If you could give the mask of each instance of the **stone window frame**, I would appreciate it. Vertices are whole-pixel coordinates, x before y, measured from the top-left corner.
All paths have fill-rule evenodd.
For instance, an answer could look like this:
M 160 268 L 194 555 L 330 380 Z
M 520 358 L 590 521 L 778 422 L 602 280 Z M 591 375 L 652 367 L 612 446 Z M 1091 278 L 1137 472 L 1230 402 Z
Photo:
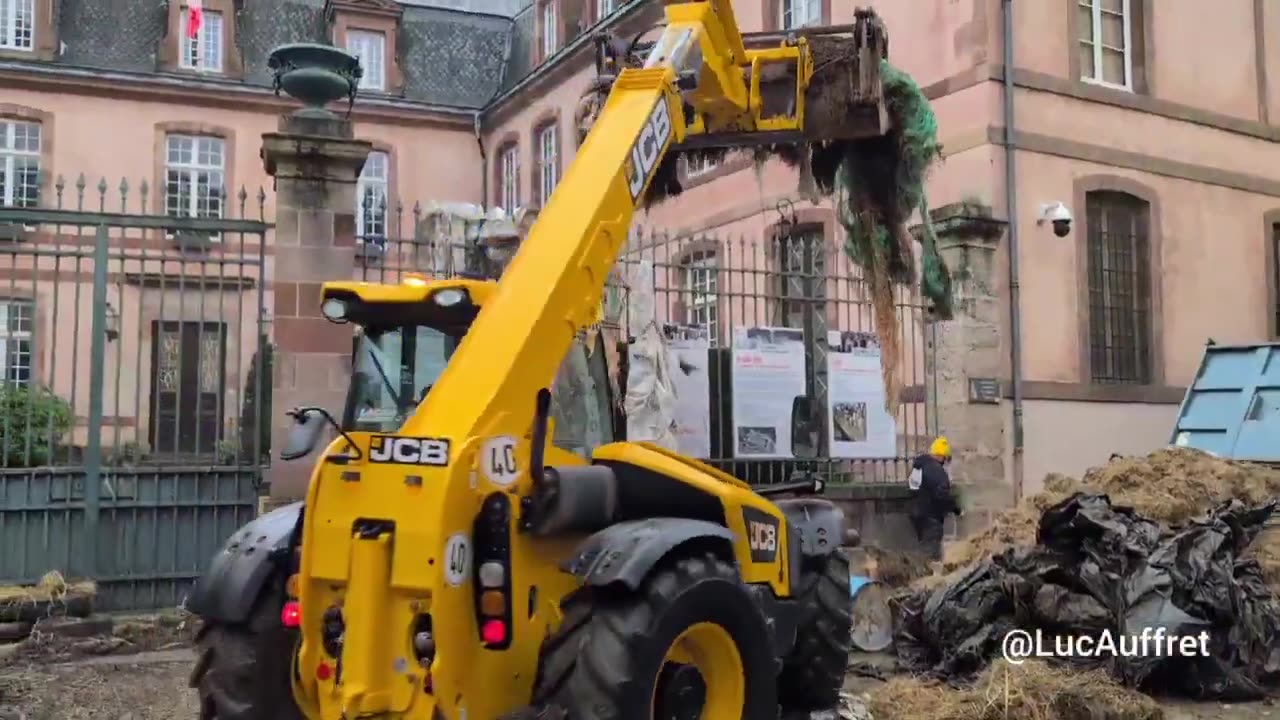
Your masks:
M 1072 81 L 1123 94 L 1153 95 L 1154 43 L 1155 32 L 1152 17 L 1155 3 L 1148 0 L 1124 0 L 1128 5 L 1130 35 L 1129 64 L 1130 70 L 1129 87 L 1125 87 L 1090 79 L 1083 78 L 1079 52 L 1080 39 L 1079 0 L 1061 0 L 1066 7 L 1067 17 L 1068 77 Z
M 40 151 L 39 194 L 40 200 L 36 207 L 54 208 L 57 204 L 57 200 L 52 194 L 55 174 L 53 170 L 54 148 L 54 117 L 52 113 L 27 106 L 8 103 L 0 103 L 0 119 L 40 124 Z
M 713 181 L 733 174 L 752 166 L 754 161 L 751 153 L 743 150 L 730 150 L 728 154 L 707 171 L 696 175 L 689 175 L 687 164 L 682 159 L 679 164 L 678 174 L 682 188 L 686 191 Z
M 514 194 L 517 208 L 519 207 L 522 194 L 521 189 L 521 165 L 519 135 L 514 130 L 504 135 L 496 145 L 493 157 L 493 181 L 494 195 L 493 206 L 502 207 L 508 214 L 516 208 L 504 206 L 505 197 L 503 181 L 503 158 L 506 153 L 513 152 L 515 157 L 514 180 Z
M 1082 384 L 1100 387 L 1163 387 L 1165 380 L 1162 275 L 1161 271 L 1163 251 L 1162 210 L 1158 193 L 1150 186 L 1131 177 L 1106 174 L 1095 174 L 1076 178 L 1073 189 L 1073 202 L 1079 221 L 1073 231 L 1076 257 L 1077 288 L 1078 356 L 1078 377 Z M 1146 383 L 1100 383 L 1094 380 L 1091 365 L 1089 263 L 1089 240 L 1088 195 L 1097 192 L 1121 193 L 1145 203 L 1147 212 L 1148 273 L 1150 286 L 1148 290 L 1149 338 L 1148 358 L 1150 373 Z
M 781 20 L 782 0 L 764 0 L 763 9 L 763 30 L 767 32 L 777 32 L 783 30 Z M 831 24 L 832 14 L 832 0 L 819 0 L 820 17 L 818 22 L 806 27 L 813 27 Z
M 403 5 L 389 0 L 327 0 L 325 14 L 333 46 L 346 49 L 348 29 L 383 34 L 385 39 L 383 64 L 384 76 L 384 90 L 361 90 L 362 93 L 372 93 L 382 95 L 403 95 L 406 83 L 400 60 L 398 44 L 399 30 L 403 14 Z
M 383 153 L 386 157 L 386 217 L 384 221 L 384 240 L 389 243 L 405 236 L 402 226 L 403 219 L 397 211 L 398 194 L 398 184 L 397 180 L 398 166 L 397 156 L 391 144 L 377 140 L 371 140 L 370 153 Z M 360 206 L 359 189 L 360 183 L 358 174 L 355 203 L 353 214 L 356 235 L 355 242 L 360 243 L 364 241 L 359 232 L 361 220 L 359 216 Z M 359 174 L 363 174 L 363 166 Z
M 37 60 L 51 63 L 56 57 L 57 51 L 60 46 L 57 25 L 54 21 L 56 15 L 54 7 L 56 0 L 33 0 L 35 14 L 33 32 L 33 45 L 30 50 L 10 48 L 0 49 L 0 58 L 4 59 Z
M 824 314 L 828 328 L 835 327 L 839 319 L 839 302 L 829 282 L 834 268 L 829 263 L 842 261 L 842 254 L 830 252 L 838 246 L 836 232 L 838 226 L 833 208 L 827 207 L 809 207 L 790 210 L 789 217 L 771 223 L 765 228 L 766 254 L 770 279 L 770 305 L 767 309 L 770 317 L 777 317 L 782 296 L 772 297 L 782 276 L 778 263 L 781 258 L 774 252 L 783 234 L 819 230 L 822 236 L 824 269 L 823 273 L 825 285 Z
M 562 180 L 565 166 L 563 135 L 560 110 L 556 108 L 545 112 L 533 122 L 530 137 L 530 144 L 532 161 L 531 186 L 531 207 L 540 209 L 545 206 L 547 198 L 543 196 L 543 179 L 542 136 L 544 131 L 550 128 L 554 129 L 555 142 L 557 147 L 556 159 L 557 165 L 556 185 Z
M 210 76 L 240 79 L 244 78 L 244 60 L 237 41 L 236 0 L 203 0 L 203 12 L 216 12 L 222 17 L 222 70 L 214 71 L 182 67 L 181 63 L 183 15 L 187 11 L 186 0 L 171 0 L 167 3 L 168 11 L 166 34 L 161 41 L 158 56 L 159 67 L 162 71 L 195 76 Z
M 165 203 L 167 164 L 167 137 L 172 134 L 218 137 L 224 142 L 224 163 L 223 172 L 225 191 L 223 218 L 240 218 L 239 193 L 241 188 L 236 185 L 236 134 L 232 128 L 208 123 L 188 121 L 165 121 L 154 124 L 153 169 L 154 186 L 151 191 L 152 214 L 162 217 L 165 213 Z M 151 239 L 159 241 L 167 241 L 164 229 L 156 229 Z M 216 242 L 211 244 L 210 252 L 222 252 L 224 243 Z M 239 243 L 235 242 L 228 252 L 240 252 Z
M 1267 337 L 1274 340 L 1280 340 L 1280 207 L 1263 214 L 1264 255 L 1266 272 L 1265 282 L 1266 314 L 1265 325 L 1267 329 Z
M 717 236 L 708 234 L 682 243 L 677 254 L 673 256 L 670 265 L 677 275 L 674 285 L 676 289 L 673 314 L 681 324 L 689 324 L 689 312 L 693 309 L 689 300 L 693 291 L 688 282 L 687 274 L 693 261 L 710 256 L 714 261 L 715 300 L 713 305 L 715 312 L 714 332 L 708 335 L 711 348 L 721 347 L 731 339 L 731 331 L 726 333 L 726 292 L 729 273 L 725 266 L 725 244 Z

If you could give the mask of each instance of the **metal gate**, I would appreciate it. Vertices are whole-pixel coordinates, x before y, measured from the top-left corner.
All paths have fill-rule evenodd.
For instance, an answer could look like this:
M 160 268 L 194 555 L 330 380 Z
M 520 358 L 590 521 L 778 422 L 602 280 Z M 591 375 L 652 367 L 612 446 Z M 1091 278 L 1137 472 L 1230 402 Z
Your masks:
M 254 516 L 269 448 L 270 363 L 266 329 L 264 271 L 269 224 L 263 221 L 264 193 L 229 196 L 204 176 L 152 189 L 145 181 L 132 191 L 127 180 L 110 189 L 105 179 L 92 188 L 82 176 L 70 187 L 60 177 L 53 186 L 54 201 L 0 209 L 0 554 L 0 584 L 32 584 L 50 571 L 98 582 L 97 607 L 104 610 L 157 608 L 178 605 L 209 559 L 233 531 Z

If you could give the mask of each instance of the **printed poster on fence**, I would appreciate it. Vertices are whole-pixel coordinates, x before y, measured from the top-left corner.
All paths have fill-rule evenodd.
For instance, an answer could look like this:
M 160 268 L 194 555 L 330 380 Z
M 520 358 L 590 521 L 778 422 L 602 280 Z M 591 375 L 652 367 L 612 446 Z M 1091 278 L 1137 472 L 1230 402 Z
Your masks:
M 732 381 L 735 458 L 793 458 L 791 427 L 793 400 L 806 394 L 803 331 L 798 329 L 765 327 L 743 328 L 734 329 Z
M 710 343 L 706 326 L 669 324 L 663 327 L 667 343 L 670 373 L 676 398 L 674 420 L 679 452 L 688 457 L 706 459 L 711 456 L 710 437 L 710 406 L 708 366 Z
M 881 350 L 875 333 L 833 331 L 828 333 L 828 439 L 830 456 L 841 458 L 884 458 L 897 456 L 897 438 L 896 419 L 885 410 L 885 393 L 881 365 Z

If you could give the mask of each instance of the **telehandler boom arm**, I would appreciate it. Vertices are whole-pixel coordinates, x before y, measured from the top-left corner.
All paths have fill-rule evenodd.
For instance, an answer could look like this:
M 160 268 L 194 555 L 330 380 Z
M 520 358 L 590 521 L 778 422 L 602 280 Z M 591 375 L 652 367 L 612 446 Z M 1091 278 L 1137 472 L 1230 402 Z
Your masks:
M 665 153 L 689 133 L 710 130 L 749 133 L 767 121 L 770 130 L 779 129 L 777 117 L 763 122 L 752 110 L 752 89 L 742 72 L 755 55 L 796 58 L 798 98 L 795 114 L 783 121 L 797 130 L 803 126 L 803 89 L 809 75 L 803 46 L 747 52 L 728 0 L 667 4 L 667 26 L 642 69 L 622 69 L 596 123 L 505 273 L 498 287 L 427 397 L 401 431 L 407 435 L 429 433 L 452 438 L 458 446 L 471 436 L 524 433 L 529 428 L 536 392 L 550 383 L 577 330 L 589 322 L 600 301 L 610 269 L 627 239 L 632 216 Z M 685 104 L 693 109 L 694 124 L 686 122 Z

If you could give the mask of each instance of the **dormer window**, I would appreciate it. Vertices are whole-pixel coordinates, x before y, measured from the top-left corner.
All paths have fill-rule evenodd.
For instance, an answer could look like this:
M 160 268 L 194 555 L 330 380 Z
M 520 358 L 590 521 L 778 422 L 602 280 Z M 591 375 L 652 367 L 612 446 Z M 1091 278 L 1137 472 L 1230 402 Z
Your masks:
M 236 79 L 243 77 L 243 58 L 237 43 L 235 15 L 237 0 L 171 0 L 166 3 L 168 10 L 168 23 L 165 35 L 158 46 L 158 69 L 164 72 L 205 75 L 218 75 Z M 12 0 L 0 0 L 0 9 L 7 2 Z
M 181 13 L 180 28 L 181 43 L 180 66 L 184 69 L 220 73 L 223 69 L 223 48 L 224 38 L 223 17 L 221 13 L 205 10 L 200 13 L 200 21 L 194 33 L 190 32 L 191 12 Z
M 364 92 L 398 95 L 403 92 L 405 80 L 401 66 L 398 42 L 404 6 L 396 0 L 325 0 L 325 15 L 332 44 L 345 50 L 360 60 L 363 74 L 357 90 Z
M 542 55 L 545 60 L 557 52 L 559 40 L 557 30 L 558 23 L 557 18 L 557 10 L 555 0 L 547 0 L 542 6 Z
M 34 41 L 36 19 L 35 14 L 35 0 L 0 0 L 0 49 L 10 50 L 33 51 L 35 46 Z
M 359 90 L 364 90 L 382 92 L 386 90 L 386 37 L 384 33 L 352 29 L 347 29 L 347 50 L 359 59 L 363 72 L 359 85 Z

